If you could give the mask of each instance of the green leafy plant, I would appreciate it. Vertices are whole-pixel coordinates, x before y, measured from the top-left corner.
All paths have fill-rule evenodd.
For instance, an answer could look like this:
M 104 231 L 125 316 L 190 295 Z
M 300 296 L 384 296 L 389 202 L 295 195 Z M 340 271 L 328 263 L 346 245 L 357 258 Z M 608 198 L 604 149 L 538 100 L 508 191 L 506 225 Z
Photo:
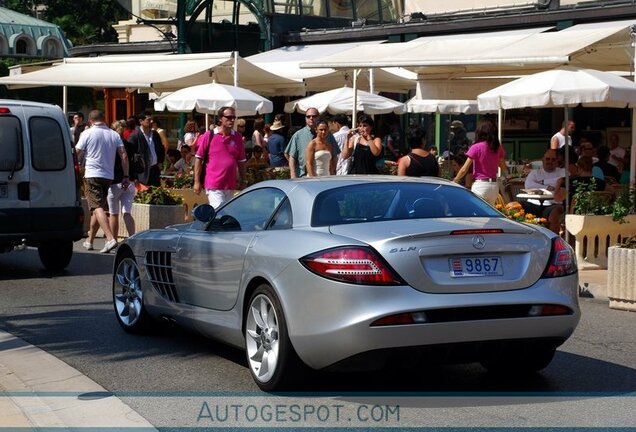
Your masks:
M 192 188 L 194 184 L 194 173 L 191 171 L 187 172 L 179 172 L 175 175 L 173 183 L 174 187 L 179 189 L 188 188 Z
M 135 195 L 134 202 L 142 204 L 163 205 L 183 205 L 183 197 L 168 189 L 157 187 L 150 187 L 149 189 L 140 191 Z
M 612 215 L 612 220 L 621 224 L 629 222 L 624 219 L 627 215 L 636 213 L 636 188 L 629 188 L 622 190 L 613 200 L 608 200 L 607 196 L 595 192 L 596 188 L 594 179 L 589 183 L 585 183 L 574 181 L 573 186 L 577 192 L 573 195 L 574 203 L 574 214 L 583 215 Z
M 593 177 L 590 183 L 585 182 L 573 181 L 573 185 L 575 192 L 573 196 L 574 202 L 574 214 L 581 215 L 603 215 L 610 214 L 611 212 L 610 204 L 604 199 L 596 193 L 596 181 Z
M 628 223 L 624 218 L 629 214 L 636 213 L 636 188 L 628 188 L 621 191 L 616 197 L 611 206 L 611 212 L 613 220 L 619 222 L 620 224 L 624 223 Z

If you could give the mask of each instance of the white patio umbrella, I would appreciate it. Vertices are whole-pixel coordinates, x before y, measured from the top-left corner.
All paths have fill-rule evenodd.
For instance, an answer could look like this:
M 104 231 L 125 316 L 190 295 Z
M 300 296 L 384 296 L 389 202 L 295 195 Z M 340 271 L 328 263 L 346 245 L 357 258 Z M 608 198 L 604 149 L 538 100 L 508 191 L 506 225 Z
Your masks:
M 451 114 L 474 114 L 480 112 L 478 106 L 477 100 L 461 99 L 453 100 L 431 99 L 421 99 L 414 97 L 406 102 L 408 113 L 428 113 Z
M 623 107 L 636 102 L 636 86 L 634 82 L 613 73 L 587 69 L 581 69 L 570 67 L 563 67 L 522 77 L 479 95 L 477 99 L 479 109 L 485 110 L 512 109 L 530 107 L 572 107 L 581 104 L 592 106 L 615 107 Z
M 363 111 L 367 114 L 383 114 L 392 113 L 401 114 L 405 112 L 406 108 L 405 104 L 391 99 L 361 90 L 357 90 L 357 97 L 352 87 L 344 87 L 319 93 L 308 97 L 292 101 L 285 104 L 284 111 L 288 113 L 296 112 L 301 113 L 305 113 L 308 108 L 316 108 L 321 113 L 339 114 L 337 113 L 349 114 L 354 111 L 354 99 L 355 101 L 355 112 Z
M 235 108 L 237 116 L 243 116 L 266 113 L 272 113 L 273 105 L 271 101 L 249 90 L 239 87 L 215 83 L 212 83 L 188 87 L 163 96 L 156 100 L 154 104 L 155 110 L 161 111 L 166 110 L 176 112 L 188 112 L 195 110 L 200 113 L 215 114 L 222 106 L 230 106 Z
M 633 106 L 636 102 L 636 83 L 612 73 L 594 70 L 569 67 L 564 67 L 556 69 L 538 73 L 520 78 L 481 94 L 477 98 L 479 108 L 487 110 L 504 109 L 512 109 L 530 107 L 565 107 L 565 122 L 569 121 L 567 108 L 582 104 L 588 106 L 620 107 Z M 569 204 L 569 181 L 568 170 L 566 170 L 566 211 Z M 636 141 L 636 124 L 632 124 L 632 154 Z M 631 167 L 631 182 L 634 181 L 635 160 L 632 156 Z M 565 151 L 566 165 L 569 161 L 569 152 Z

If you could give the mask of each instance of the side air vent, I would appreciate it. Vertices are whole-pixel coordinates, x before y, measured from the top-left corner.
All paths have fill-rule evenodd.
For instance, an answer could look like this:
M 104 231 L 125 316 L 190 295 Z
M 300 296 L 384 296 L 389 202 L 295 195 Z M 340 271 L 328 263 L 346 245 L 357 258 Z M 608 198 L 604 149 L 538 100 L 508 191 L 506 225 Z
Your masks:
M 146 254 L 144 263 L 147 271 L 147 278 L 157 292 L 165 299 L 172 302 L 179 302 L 175 284 L 173 279 L 171 259 L 171 253 L 159 251 L 148 251 Z

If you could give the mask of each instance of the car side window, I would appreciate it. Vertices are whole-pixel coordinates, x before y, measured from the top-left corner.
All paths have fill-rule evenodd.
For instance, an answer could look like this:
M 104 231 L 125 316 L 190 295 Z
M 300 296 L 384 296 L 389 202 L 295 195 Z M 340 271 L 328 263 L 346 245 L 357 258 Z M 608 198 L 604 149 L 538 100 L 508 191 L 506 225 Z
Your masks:
M 291 207 L 289 200 L 285 200 L 280 206 L 278 210 L 272 219 L 269 225 L 268 229 L 273 230 L 291 229 L 293 224 L 292 212 Z
M 41 171 L 56 171 L 63 170 L 66 166 L 66 150 L 62 131 L 58 122 L 53 119 L 45 117 L 34 117 L 30 119 L 29 126 L 31 138 L 32 154 L 32 162 L 34 169 Z
M 272 217 L 286 196 L 281 190 L 274 188 L 262 188 L 251 191 L 236 198 L 220 209 L 210 227 L 211 230 L 235 231 L 253 231 L 264 230 Z

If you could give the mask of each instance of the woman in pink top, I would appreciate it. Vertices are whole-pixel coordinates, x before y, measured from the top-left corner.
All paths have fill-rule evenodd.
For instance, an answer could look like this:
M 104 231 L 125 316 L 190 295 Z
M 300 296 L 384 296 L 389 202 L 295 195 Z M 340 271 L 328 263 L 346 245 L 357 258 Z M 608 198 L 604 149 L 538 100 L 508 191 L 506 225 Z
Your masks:
M 505 162 L 505 152 L 497 137 L 497 132 L 494 123 L 488 120 L 483 120 L 478 125 L 475 132 L 475 142 L 468 150 L 466 154 L 468 158 L 453 180 L 458 184 L 472 167 L 473 181 L 471 189 L 474 193 L 480 196 L 492 205 L 495 205 L 499 193 L 497 179 L 497 169 L 501 167 L 502 173 L 508 174 L 508 170 Z

